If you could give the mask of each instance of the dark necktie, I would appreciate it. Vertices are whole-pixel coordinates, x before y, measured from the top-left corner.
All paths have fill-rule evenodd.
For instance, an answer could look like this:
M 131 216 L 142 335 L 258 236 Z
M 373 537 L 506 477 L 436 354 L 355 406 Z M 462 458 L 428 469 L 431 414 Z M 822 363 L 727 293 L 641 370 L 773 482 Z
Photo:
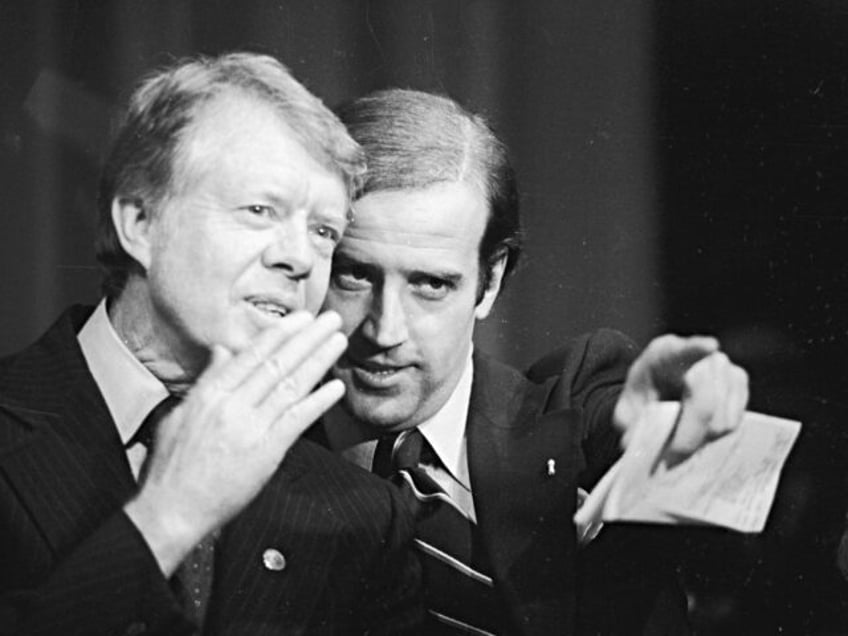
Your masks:
M 427 472 L 426 467 L 441 467 L 441 462 L 418 428 L 380 438 L 375 451 L 372 472 L 389 478 L 400 488 L 416 519 L 416 547 L 419 552 L 424 572 L 426 605 L 433 621 L 426 633 L 434 635 L 475 634 L 481 636 L 488 634 L 503 634 L 507 632 L 503 607 L 492 580 L 489 566 L 476 525 L 461 512 L 447 494 Z
M 169 582 L 172 589 L 189 616 L 193 618 L 201 631 L 211 593 L 214 564 L 214 550 L 218 532 L 205 538 L 193 548 L 174 573 Z M 130 442 L 130 445 L 137 442 L 143 444 L 148 451 L 140 470 L 138 480 L 141 485 L 147 475 L 149 461 L 152 457 L 155 445 L 157 427 L 164 418 L 179 402 L 179 397 L 169 396 L 153 409 Z

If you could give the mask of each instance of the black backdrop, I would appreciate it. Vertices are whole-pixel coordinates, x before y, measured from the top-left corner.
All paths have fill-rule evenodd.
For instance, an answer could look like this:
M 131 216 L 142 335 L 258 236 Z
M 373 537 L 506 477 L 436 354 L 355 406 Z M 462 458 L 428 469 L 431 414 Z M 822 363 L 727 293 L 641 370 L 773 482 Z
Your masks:
M 728 351 L 751 370 L 754 408 L 803 420 L 806 428 L 782 482 L 774 512 L 763 537 L 742 538 L 711 530 L 693 533 L 681 575 L 691 592 L 693 618 L 701 633 L 848 633 L 844 613 L 848 596 L 831 563 L 845 510 L 846 406 L 846 298 L 848 219 L 845 179 L 848 114 L 848 8 L 838 1 L 689 0 L 642 2 L 595 0 L 519 2 L 474 0 L 116 1 L 2 0 L 0 9 L 0 352 L 11 352 L 32 340 L 70 302 L 96 300 L 98 277 L 91 252 L 97 170 L 114 114 L 140 73 L 177 56 L 245 48 L 275 54 L 330 105 L 374 88 L 398 85 L 445 92 L 489 116 L 511 147 L 522 187 L 528 257 L 478 336 L 478 344 L 522 366 L 565 338 L 601 324 L 620 328 L 642 343 L 663 330 L 717 333 Z
M 848 7 L 839 2 L 733 2 L 721 0 L 709 2 L 660 2 L 656 8 L 657 118 L 662 244 L 660 256 L 664 295 L 663 323 L 678 329 L 718 332 L 726 348 L 751 371 L 753 407 L 768 412 L 790 414 L 804 421 L 805 431 L 789 463 L 767 531 L 744 549 L 722 537 L 712 537 L 727 550 L 716 565 L 715 552 L 700 550 L 693 539 L 691 557 L 700 563 L 690 569 L 690 584 L 716 592 L 702 603 L 704 619 L 741 633 L 847 633 L 846 590 L 832 569 L 833 553 L 846 510 L 846 427 L 848 420 L 846 349 L 848 330 L 848 260 L 845 249 L 848 232 L 848 145 Z

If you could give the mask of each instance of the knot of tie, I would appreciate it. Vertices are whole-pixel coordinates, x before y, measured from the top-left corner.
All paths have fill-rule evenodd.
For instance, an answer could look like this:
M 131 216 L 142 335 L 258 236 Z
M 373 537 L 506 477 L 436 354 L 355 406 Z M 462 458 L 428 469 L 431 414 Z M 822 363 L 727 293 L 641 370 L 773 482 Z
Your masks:
M 389 477 L 401 470 L 407 470 L 416 468 L 421 464 L 437 465 L 438 459 L 430 444 L 417 427 L 397 433 L 392 433 L 382 436 L 377 444 L 372 465 L 372 472 L 382 477 Z
M 128 448 L 137 443 L 141 444 L 150 452 L 155 441 L 155 435 L 159 424 L 167 415 L 179 402 L 181 398 L 175 395 L 170 395 L 164 399 L 155 407 L 150 412 L 127 444 Z
M 386 434 L 377 441 L 371 472 L 391 480 L 397 486 L 406 505 L 415 520 L 416 528 L 415 546 L 418 551 L 427 584 L 425 600 L 434 622 L 426 625 L 426 633 L 457 633 L 492 634 L 501 633 L 508 620 L 503 611 L 503 601 L 495 588 L 487 551 L 473 521 L 436 479 L 448 473 L 419 429 L 415 428 L 400 433 Z

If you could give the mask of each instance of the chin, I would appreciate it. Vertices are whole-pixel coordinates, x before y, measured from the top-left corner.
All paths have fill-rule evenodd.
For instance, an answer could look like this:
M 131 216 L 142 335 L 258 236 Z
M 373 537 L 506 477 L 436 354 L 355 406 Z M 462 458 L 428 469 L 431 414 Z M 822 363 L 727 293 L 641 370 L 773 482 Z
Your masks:
M 376 429 L 385 430 L 391 430 L 402 425 L 410 419 L 411 414 L 400 405 L 396 404 L 394 400 L 372 397 L 351 392 L 345 397 L 344 407 L 354 418 Z
M 234 324 L 224 333 L 218 343 L 231 352 L 236 354 L 246 349 L 262 330 L 251 324 Z

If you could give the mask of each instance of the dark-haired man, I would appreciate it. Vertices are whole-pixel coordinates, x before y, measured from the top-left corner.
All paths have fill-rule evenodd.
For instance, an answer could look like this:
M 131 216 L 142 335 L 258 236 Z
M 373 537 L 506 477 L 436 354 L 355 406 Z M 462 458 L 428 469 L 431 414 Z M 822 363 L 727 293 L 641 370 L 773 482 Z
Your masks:
M 332 409 L 322 422 L 327 444 L 361 465 L 394 478 L 418 516 L 417 542 L 424 563 L 426 600 L 432 619 L 431 633 L 462 634 L 669 633 L 686 630 L 685 603 L 669 584 L 664 544 L 650 546 L 659 535 L 637 529 L 607 528 L 578 554 L 578 532 L 572 520 L 579 497 L 618 456 L 620 435 L 637 422 L 646 404 L 661 399 L 683 399 L 683 409 L 663 461 L 678 462 L 710 438 L 737 425 L 747 402 L 747 375 L 722 355 L 714 338 L 665 336 L 653 341 L 641 355 L 619 334 L 606 330 L 583 336 L 537 363 L 527 376 L 472 349 L 474 322 L 486 317 L 519 254 L 521 241 L 515 180 L 505 148 L 483 120 L 447 98 L 408 90 L 388 90 L 365 96 L 340 109 L 340 117 L 365 151 L 369 170 L 354 207 L 355 217 L 336 252 L 326 306 L 340 313 L 350 345 L 333 369 L 346 386 L 344 409 Z M 656 548 L 648 560 L 638 560 L 648 546 Z
M 314 388 L 346 345 L 337 314 L 315 315 L 326 292 L 332 252 L 347 224 L 349 190 L 363 171 L 362 153 L 335 117 L 274 59 L 260 55 L 232 54 L 186 61 L 150 76 L 135 92 L 101 179 L 98 257 L 106 269 L 105 298 L 96 309 L 74 306 L 36 344 L 0 363 L 0 634 L 192 634 L 397 634 L 414 627 L 420 616 L 418 564 L 407 546 L 413 529 L 397 495 L 387 484 L 297 437 L 342 394 L 340 381 Z

